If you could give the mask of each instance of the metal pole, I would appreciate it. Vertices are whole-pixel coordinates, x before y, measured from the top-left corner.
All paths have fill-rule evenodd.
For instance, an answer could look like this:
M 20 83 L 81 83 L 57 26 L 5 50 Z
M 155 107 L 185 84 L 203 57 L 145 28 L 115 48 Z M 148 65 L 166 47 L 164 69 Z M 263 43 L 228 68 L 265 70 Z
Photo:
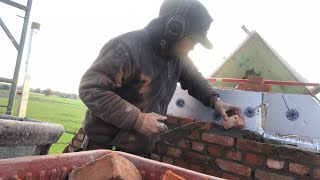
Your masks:
M 0 25 L 3 29 L 7 35 L 8 37 L 16 48 L 18 51 L 19 47 L 19 46 L 15 39 L 9 30 L 6 26 L 4 22 L 2 20 L 0 16 Z
M 25 74 L 24 81 L 23 85 L 21 98 L 17 113 L 18 116 L 21 117 L 25 117 L 27 111 L 27 107 L 29 98 L 30 87 L 31 73 L 29 69 L 28 70 L 28 65 L 31 55 L 33 39 L 34 35 L 36 35 L 38 30 L 40 30 L 40 24 L 35 22 L 32 22 L 30 35 L 29 40 L 28 48 L 27 53 L 27 57 L 25 70 Z
M 251 32 L 247 29 L 245 25 L 242 25 L 241 29 L 242 28 L 249 36 L 250 33 Z
M 32 0 L 28 0 L 27 4 L 27 8 L 25 14 L 23 26 L 21 35 L 19 47 L 16 64 L 13 78 L 13 82 L 12 84 L 8 102 L 8 105 L 6 113 L 8 115 L 12 115 L 13 104 L 14 102 L 16 91 L 19 74 L 21 63 L 23 52 L 25 42 L 28 26 L 31 8 L 32 4 Z
M 11 0 L 0 0 L 0 2 L 2 2 L 9 5 L 20 9 L 25 11 L 30 10 L 31 6 L 29 8 L 28 4 L 27 6 L 22 5 Z
M 264 80 L 264 84 L 279 85 L 296 86 L 320 86 L 320 83 L 312 83 L 306 82 L 290 81 L 286 81 L 268 80 Z M 230 78 L 213 78 L 209 77 L 206 79 L 210 82 L 224 82 L 241 83 L 247 83 L 249 82 L 248 79 L 244 79 Z

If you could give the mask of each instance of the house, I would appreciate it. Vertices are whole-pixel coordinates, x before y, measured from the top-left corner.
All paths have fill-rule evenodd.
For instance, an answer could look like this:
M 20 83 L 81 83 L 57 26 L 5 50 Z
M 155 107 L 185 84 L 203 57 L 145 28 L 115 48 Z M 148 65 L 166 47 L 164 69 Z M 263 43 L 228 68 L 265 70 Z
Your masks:
M 246 79 L 246 75 L 254 75 L 263 76 L 267 80 L 292 81 L 307 82 L 307 80 L 301 75 L 288 63 L 256 32 L 252 31 L 253 32 L 248 32 L 248 36 L 240 45 L 222 64 L 211 76 L 215 78 L 231 78 Z M 272 92 L 277 93 L 300 94 L 310 94 L 310 90 L 303 86 L 282 86 L 276 85 L 272 87 Z M 238 84 L 234 83 L 215 82 L 212 86 L 219 87 L 234 87 Z

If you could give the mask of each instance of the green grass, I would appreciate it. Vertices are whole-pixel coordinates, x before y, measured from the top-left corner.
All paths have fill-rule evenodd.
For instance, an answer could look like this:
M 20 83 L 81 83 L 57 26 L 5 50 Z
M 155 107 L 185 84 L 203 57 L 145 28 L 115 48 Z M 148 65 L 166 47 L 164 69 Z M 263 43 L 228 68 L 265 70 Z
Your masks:
M 57 154 L 61 153 L 64 149 L 69 143 L 73 137 L 73 135 L 68 133 L 64 133 L 60 138 L 57 143 L 53 144 L 50 149 L 49 152 L 49 154 Z
M 81 126 L 85 114 L 86 108 L 84 104 L 79 99 L 77 100 L 72 99 L 62 98 L 55 96 L 46 96 L 39 94 L 31 93 L 29 99 L 26 117 L 32 119 L 40 120 L 59 124 L 63 125 L 65 129 L 65 133 L 60 137 L 59 141 L 50 148 L 49 154 L 61 153 L 73 137 L 72 133 L 76 132 Z M 0 95 L 0 105 L 6 105 L 9 99 Z M 16 114 L 16 109 L 18 105 L 19 101 L 19 97 L 17 97 L 15 101 L 14 110 L 14 114 Z M 5 108 L 0 108 L 0 113 L 3 114 L 5 113 Z M 9 92 L 4 91 L 0 91 L 0 93 L 6 94 Z
M 2 106 L 7 106 L 8 102 L 8 98 L 5 98 L 6 95 L 8 97 L 10 92 L 6 90 L 2 90 L 2 88 L 0 91 L 0 114 L 4 114 L 6 113 L 6 109 L 5 107 L 1 107 Z M 15 99 L 17 99 L 14 103 L 14 107 L 17 107 L 18 103 L 18 98 Z M 14 114 L 16 114 L 17 108 L 14 108 L 13 110 Z

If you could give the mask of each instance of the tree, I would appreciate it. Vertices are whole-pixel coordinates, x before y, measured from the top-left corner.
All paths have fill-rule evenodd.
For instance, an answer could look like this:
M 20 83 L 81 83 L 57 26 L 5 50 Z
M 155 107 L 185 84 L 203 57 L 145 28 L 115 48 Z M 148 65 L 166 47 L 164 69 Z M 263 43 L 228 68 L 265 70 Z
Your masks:
M 45 89 L 44 92 L 45 96 L 51 96 L 52 94 L 52 90 L 49 88 Z
M 34 90 L 34 93 L 41 93 L 41 89 L 39 88 L 38 88 Z
M 0 83 L 0 89 L 9 90 L 10 90 L 10 85 L 2 83 Z

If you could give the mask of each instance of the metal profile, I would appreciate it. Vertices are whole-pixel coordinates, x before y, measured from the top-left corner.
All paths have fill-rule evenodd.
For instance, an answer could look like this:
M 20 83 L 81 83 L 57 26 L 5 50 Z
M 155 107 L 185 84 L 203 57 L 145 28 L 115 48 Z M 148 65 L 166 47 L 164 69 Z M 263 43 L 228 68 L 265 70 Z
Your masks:
M 0 82 L 11 83 L 11 89 L 10 91 L 8 103 L 6 107 L 7 107 L 6 114 L 11 115 L 12 113 L 13 106 L 16 92 L 17 85 L 20 69 L 23 53 L 26 37 L 28 25 L 29 23 L 30 13 L 32 5 L 32 0 L 28 0 L 27 5 L 25 6 L 10 0 L 0 0 L 3 3 L 25 11 L 25 13 L 23 25 L 19 45 L 16 41 L 9 30 L 4 23 L 0 17 L 0 24 L 3 30 L 4 30 L 8 37 L 16 48 L 18 52 L 16 62 L 13 78 L 12 79 L 4 78 L 0 77 Z

